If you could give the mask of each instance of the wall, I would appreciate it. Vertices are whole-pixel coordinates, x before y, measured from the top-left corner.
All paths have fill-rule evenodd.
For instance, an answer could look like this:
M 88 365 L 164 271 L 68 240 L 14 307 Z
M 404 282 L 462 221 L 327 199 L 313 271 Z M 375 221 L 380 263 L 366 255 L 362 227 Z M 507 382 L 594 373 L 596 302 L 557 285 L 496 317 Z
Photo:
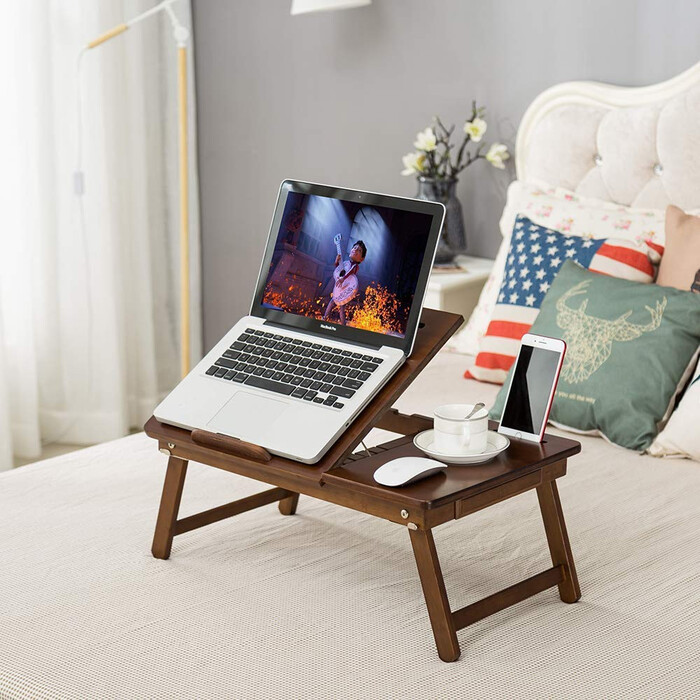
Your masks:
M 291 177 L 405 195 L 415 195 L 415 181 L 401 176 L 401 156 L 412 149 L 415 133 L 429 124 L 433 113 L 460 125 L 474 97 L 488 108 L 488 139 L 513 144 L 518 123 L 529 102 L 542 90 L 561 81 L 583 79 L 639 86 L 668 78 L 700 60 L 700 4 L 694 0 L 480 0 L 374 0 L 371 7 L 291 17 L 291 0 L 193 0 L 196 65 L 200 183 L 201 199 L 205 349 L 210 347 L 248 310 L 280 180 Z M 513 168 L 501 173 L 481 160 L 464 172 L 457 189 L 465 211 L 469 253 L 493 258 L 498 246 L 497 224 Z

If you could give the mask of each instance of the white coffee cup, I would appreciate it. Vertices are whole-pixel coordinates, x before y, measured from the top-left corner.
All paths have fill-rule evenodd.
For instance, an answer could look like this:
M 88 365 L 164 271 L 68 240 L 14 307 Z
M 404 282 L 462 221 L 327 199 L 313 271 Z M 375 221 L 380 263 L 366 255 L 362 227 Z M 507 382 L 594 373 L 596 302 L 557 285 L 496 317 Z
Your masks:
M 477 454 L 485 451 L 487 446 L 488 426 L 488 412 L 485 407 L 481 409 L 470 418 L 465 418 L 472 410 L 475 404 L 448 404 L 436 408 L 434 412 L 434 446 L 437 451 L 455 455 Z

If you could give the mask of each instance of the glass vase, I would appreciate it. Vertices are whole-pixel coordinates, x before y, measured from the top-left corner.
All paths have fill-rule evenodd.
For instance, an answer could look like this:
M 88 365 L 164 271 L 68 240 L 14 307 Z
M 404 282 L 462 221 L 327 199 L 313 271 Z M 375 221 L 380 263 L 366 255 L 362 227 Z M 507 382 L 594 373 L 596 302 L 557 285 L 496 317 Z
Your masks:
M 438 180 L 423 176 L 418 176 L 418 191 L 416 197 L 420 199 L 441 202 L 446 206 L 446 215 L 439 241 L 434 264 L 449 264 L 454 260 L 455 254 L 466 252 L 466 237 L 462 207 L 456 195 L 457 178 Z

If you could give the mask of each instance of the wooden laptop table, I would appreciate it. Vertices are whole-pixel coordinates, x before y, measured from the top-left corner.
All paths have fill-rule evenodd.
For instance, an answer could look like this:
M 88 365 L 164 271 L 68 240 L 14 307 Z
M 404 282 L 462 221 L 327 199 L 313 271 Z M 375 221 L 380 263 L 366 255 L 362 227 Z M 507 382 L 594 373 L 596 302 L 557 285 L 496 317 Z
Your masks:
M 509 448 L 487 464 L 468 466 L 450 466 L 446 471 L 402 488 L 386 488 L 373 481 L 373 472 L 386 461 L 400 456 L 422 455 L 411 441 L 416 433 L 432 427 L 431 418 L 403 415 L 390 407 L 462 322 L 461 316 L 425 309 L 412 355 L 319 462 L 313 466 L 271 455 L 262 447 L 199 430 L 190 431 L 162 424 L 153 417 L 145 425 L 146 434 L 158 441 L 159 447 L 169 458 L 152 547 L 153 557 L 168 559 L 175 536 L 276 501 L 282 515 L 294 515 L 300 494 L 331 502 L 399 524 L 408 529 L 439 656 L 444 661 L 455 661 L 461 656 L 456 631 L 555 585 L 563 602 L 572 603 L 580 599 L 580 591 L 555 479 L 565 475 L 567 458 L 581 451 L 579 442 L 546 434 L 544 443 L 536 444 L 512 439 Z M 512 497 L 536 488 L 553 567 L 457 611 L 451 611 L 431 529 Z M 262 492 L 182 519 L 177 518 L 189 460 L 259 480 L 275 487 Z M 400 438 L 359 453 L 352 452 L 374 426 L 400 434 Z

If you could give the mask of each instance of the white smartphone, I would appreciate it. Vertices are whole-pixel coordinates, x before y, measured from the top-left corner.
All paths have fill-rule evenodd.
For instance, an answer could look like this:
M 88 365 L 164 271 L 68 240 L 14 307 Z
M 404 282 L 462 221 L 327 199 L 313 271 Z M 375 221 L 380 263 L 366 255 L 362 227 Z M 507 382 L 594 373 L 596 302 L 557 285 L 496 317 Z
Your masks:
M 541 443 L 544 434 L 567 345 L 563 340 L 528 333 L 522 337 L 520 349 L 516 359 L 498 432 L 521 439 Z

